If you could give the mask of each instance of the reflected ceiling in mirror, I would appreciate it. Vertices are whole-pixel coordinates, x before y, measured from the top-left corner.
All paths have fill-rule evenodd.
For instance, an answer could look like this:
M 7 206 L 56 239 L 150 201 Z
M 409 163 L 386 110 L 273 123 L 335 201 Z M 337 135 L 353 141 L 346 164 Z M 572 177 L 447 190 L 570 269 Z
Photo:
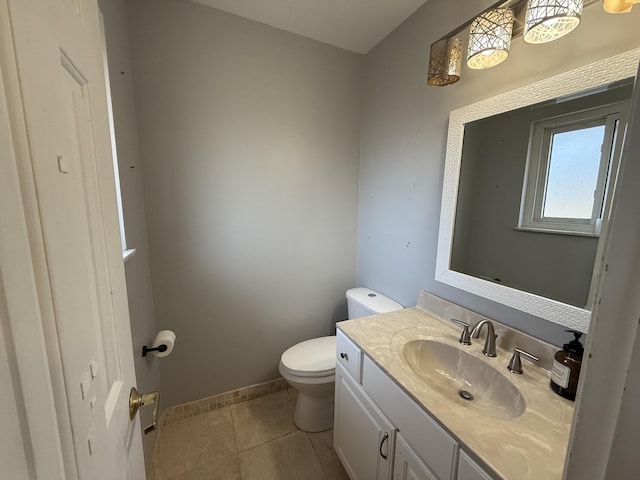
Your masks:
M 607 172 L 592 179 L 603 199 L 603 205 L 595 205 L 593 218 L 572 220 L 569 230 L 578 222 L 577 231 L 565 231 L 554 223 L 556 218 L 542 218 L 551 222 L 539 224 L 527 222 L 528 210 L 532 219 L 545 212 L 545 183 L 536 194 L 535 176 L 527 172 L 552 170 L 551 163 L 530 167 L 535 125 L 553 125 L 547 130 L 558 133 L 577 128 L 561 126 L 568 123 L 580 124 L 581 119 L 572 117 L 577 112 L 594 111 L 602 104 L 617 104 L 629 96 L 633 86 L 628 79 L 636 74 L 640 48 L 544 80 L 452 112 L 450 118 L 437 258 L 436 280 L 565 326 L 587 331 L 590 317 L 589 306 L 594 294 L 592 274 L 597 253 L 600 224 L 598 217 L 605 215 L 614 189 L 607 189 Z M 615 129 L 610 129 L 606 142 L 612 143 L 612 156 L 622 143 L 622 135 L 615 135 Z M 540 140 L 540 145 L 549 147 L 554 137 L 548 134 L 546 142 Z M 548 160 L 551 156 L 538 152 L 537 156 Z M 544 128 L 540 127 L 540 138 L 544 137 Z M 523 123 L 517 127 L 516 118 Z M 610 172 L 618 167 L 613 163 Z

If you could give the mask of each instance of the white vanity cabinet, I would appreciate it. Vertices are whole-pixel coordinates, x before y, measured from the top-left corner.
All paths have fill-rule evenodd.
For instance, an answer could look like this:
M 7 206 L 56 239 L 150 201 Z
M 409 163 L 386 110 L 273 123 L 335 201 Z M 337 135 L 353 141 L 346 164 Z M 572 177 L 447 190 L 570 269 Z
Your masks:
M 391 479 L 394 441 L 396 429 L 385 417 L 364 393 L 345 368 L 338 364 L 336 370 L 335 413 L 334 447 L 344 466 L 352 480 L 386 480 Z
M 461 451 L 456 441 L 382 370 L 338 329 L 335 404 L 334 437 L 334 447 L 352 480 L 390 479 L 397 480 L 492 480 L 492 477 Z M 341 357 L 348 350 L 349 361 Z
M 491 476 L 475 462 L 463 451 L 460 452 L 457 480 L 493 480 L 493 477 Z
M 409 446 L 399 433 L 396 437 L 396 446 L 394 460 L 394 480 L 437 480 L 414 451 Z
M 368 357 L 364 356 L 362 361 L 363 367 L 362 379 L 363 389 L 373 401 L 393 423 L 406 443 L 421 460 L 431 473 L 431 478 L 438 480 L 453 480 L 457 469 L 458 453 L 458 443 L 445 431 L 381 369 Z
M 361 349 L 357 346 L 348 338 L 344 334 L 338 330 L 336 338 L 336 349 L 337 365 L 341 366 L 349 373 L 356 383 L 360 384 L 362 371 L 361 362 L 363 355 Z

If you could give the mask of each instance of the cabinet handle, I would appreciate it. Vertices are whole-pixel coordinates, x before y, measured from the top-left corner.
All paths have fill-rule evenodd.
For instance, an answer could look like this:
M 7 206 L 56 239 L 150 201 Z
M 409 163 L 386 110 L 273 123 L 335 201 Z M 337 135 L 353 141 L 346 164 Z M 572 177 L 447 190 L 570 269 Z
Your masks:
M 380 443 L 379 450 L 380 456 L 385 460 L 387 460 L 387 455 L 383 454 L 382 449 L 382 447 L 386 440 L 388 440 L 389 435 L 386 431 Z
M 348 354 L 346 353 L 340 353 L 340 357 L 345 360 L 348 361 Z

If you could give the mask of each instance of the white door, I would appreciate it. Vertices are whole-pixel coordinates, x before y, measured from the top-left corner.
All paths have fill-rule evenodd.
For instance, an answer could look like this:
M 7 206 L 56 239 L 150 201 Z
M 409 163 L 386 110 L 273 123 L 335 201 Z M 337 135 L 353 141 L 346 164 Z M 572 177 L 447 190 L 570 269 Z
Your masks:
M 27 220 L 38 293 L 40 302 L 49 297 L 50 320 L 44 327 L 47 353 L 55 399 L 55 414 L 61 434 L 60 446 L 66 479 L 141 480 L 144 476 L 139 420 L 130 421 L 128 409 L 129 390 L 135 383 L 130 330 L 111 156 L 98 7 L 95 0 L 2 0 L 3 26 L 11 29 L 3 32 L 2 42 L 12 43 L 13 60 L 17 88 L 5 85 L 6 98 L 20 97 L 21 112 L 9 114 L 14 139 L 24 132 L 25 148 L 17 148 L 16 160 L 22 185 L 33 185 L 35 205 L 23 204 Z M 4 58 L 3 69 L 12 63 Z M 34 456 L 47 453 L 35 449 Z

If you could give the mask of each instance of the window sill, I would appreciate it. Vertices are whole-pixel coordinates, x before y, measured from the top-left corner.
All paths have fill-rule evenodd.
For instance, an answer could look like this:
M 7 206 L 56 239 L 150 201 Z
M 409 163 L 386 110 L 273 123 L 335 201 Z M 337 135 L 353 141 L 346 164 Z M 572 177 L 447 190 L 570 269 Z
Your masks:
M 126 263 L 129 259 L 135 255 L 136 251 L 136 249 L 127 249 L 123 250 L 123 262 Z
M 514 230 L 527 232 L 548 234 L 552 234 L 570 236 L 577 236 L 584 237 L 599 238 L 600 234 L 599 233 L 571 231 L 550 229 L 541 228 L 523 227 L 514 227 Z

